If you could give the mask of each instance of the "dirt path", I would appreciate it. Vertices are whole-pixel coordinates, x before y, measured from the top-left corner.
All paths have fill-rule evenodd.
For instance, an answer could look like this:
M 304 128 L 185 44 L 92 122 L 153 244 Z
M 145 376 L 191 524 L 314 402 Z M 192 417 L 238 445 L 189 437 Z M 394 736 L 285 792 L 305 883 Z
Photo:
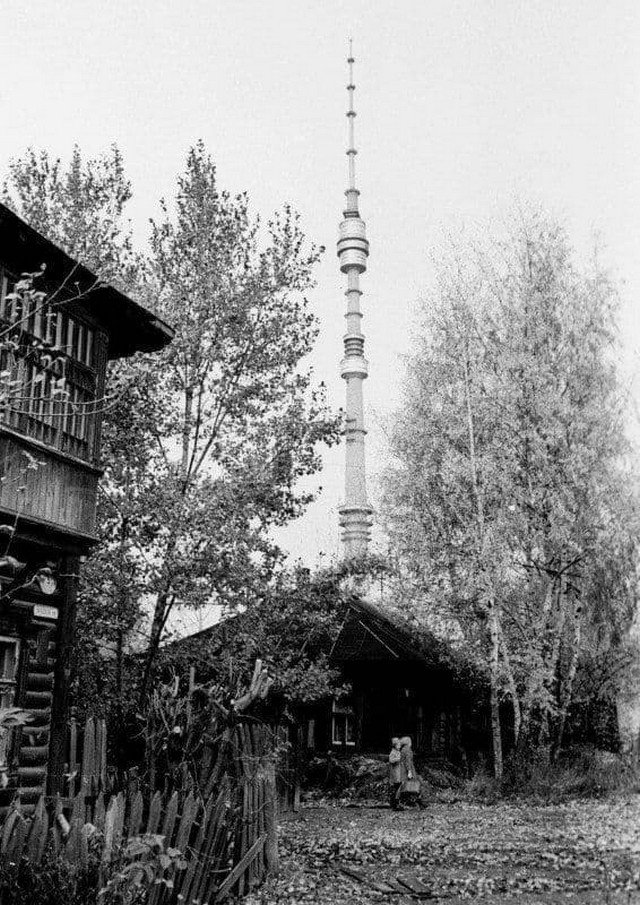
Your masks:
M 622 798 L 547 806 L 507 804 L 485 805 L 466 803 L 432 804 L 423 811 L 394 812 L 378 807 L 305 807 L 299 814 L 286 817 L 281 828 L 281 876 L 245 901 L 263 905 L 279 903 L 322 903 L 326 905 L 388 902 L 401 905 L 424 900 L 452 904 L 478 897 L 488 905 L 572 903 L 577 905 L 640 904 L 640 796 Z

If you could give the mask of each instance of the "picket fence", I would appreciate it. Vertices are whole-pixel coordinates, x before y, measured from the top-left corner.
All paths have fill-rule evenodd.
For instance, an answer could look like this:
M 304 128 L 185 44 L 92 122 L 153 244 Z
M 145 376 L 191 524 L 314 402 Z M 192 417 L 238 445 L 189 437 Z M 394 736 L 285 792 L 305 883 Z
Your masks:
M 262 882 L 267 873 L 277 870 L 277 800 L 272 736 L 268 726 L 246 720 L 224 729 L 216 758 L 199 790 L 159 792 L 147 797 L 132 783 L 121 792 L 110 791 L 106 757 L 106 734 L 103 722 L 90 720 L 85 725 L 82 761 L 74 764 L 73 727 L 69 767 L 69 796 L 49 800 L 41 797 L 34 811 L 27 813 L 16 800 L 0 828 L 0 863 L 5 864 L 26 858 L 33 864 L 40 864 L 49 849 L 79 867 L 88 866 L 91 857 L 98 860 L 104 877 L 119 866 L 138 860 L 149 872 L 152 863 L 156 866 L 147 905 L 191 905 L 221 902 L 231 894 L 241 895 Z M 164 856 L 169 848 L 181 852 L 182 858 L 153 858 L 154 847 Z

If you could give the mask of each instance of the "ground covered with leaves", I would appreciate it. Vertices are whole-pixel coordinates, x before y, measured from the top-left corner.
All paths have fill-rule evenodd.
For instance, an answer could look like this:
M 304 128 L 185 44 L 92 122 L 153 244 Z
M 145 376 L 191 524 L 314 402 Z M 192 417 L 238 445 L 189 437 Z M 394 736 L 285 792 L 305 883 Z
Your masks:
M 436 802 L 421 810 L 392 811 L 379 805 L 342 806 L 338 804 L 307 805 L 300 813 L 284 816 L 281 828 L 281 875 L 244 901 L 253 905 L 275 905 L 281 903 L 320 903 L 328 904 L 393 902 L 397 905 L 426 900 L 452 904 L 478 898 L 489 905 L 570 903 L 595 905 L 640 903 L 640 795 L 548 805 L 509 802 L 493 804 L 462 802 Z

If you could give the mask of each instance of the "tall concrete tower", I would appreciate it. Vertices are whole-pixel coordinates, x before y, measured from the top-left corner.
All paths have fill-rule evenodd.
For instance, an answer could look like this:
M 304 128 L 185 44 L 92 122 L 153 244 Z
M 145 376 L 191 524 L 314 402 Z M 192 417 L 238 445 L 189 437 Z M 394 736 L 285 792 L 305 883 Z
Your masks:
M 354 99 L 353 55 L 351 41 L 348 60 L 349 72 L 347 120 L 348 118 L 348 187 L 346 191 L 346 207 L 340 227 L 337 248 L 340 269 L 347 277 L 346 299 L 347 297 L 346 332 L 344 339 L 344 357 L 341 363 L 341 376 L 346 381 L 345 456 L 345 500 L 339 509 L 345 557 L 366 553 L 368 547 L 373 511 L 368 501 L 366 487 L 364 414 L 363 409 L 363 383 L 368 374 L 368 363 L 364 356 L 364 336 L 361 329 L 362 314 L 360 308 L 360 275 L 365 271 L 369 248 L 364 221 L 360 217 L 358 202 L 359 192 L 356 187 L 354 129 L 355 116 Z

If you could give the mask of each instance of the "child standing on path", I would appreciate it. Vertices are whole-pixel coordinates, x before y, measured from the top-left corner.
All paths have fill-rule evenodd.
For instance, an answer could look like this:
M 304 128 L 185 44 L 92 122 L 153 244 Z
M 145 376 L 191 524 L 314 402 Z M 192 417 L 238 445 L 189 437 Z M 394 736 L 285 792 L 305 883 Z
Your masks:
M 388 758 L 389 764 L 389 795 L 390 807 L 394 810 L 400 810 L 400 796 L 402 789 L 402 771 L 400 745 L 400 738 L 394 737 L 391 741 L 392 747 Z

